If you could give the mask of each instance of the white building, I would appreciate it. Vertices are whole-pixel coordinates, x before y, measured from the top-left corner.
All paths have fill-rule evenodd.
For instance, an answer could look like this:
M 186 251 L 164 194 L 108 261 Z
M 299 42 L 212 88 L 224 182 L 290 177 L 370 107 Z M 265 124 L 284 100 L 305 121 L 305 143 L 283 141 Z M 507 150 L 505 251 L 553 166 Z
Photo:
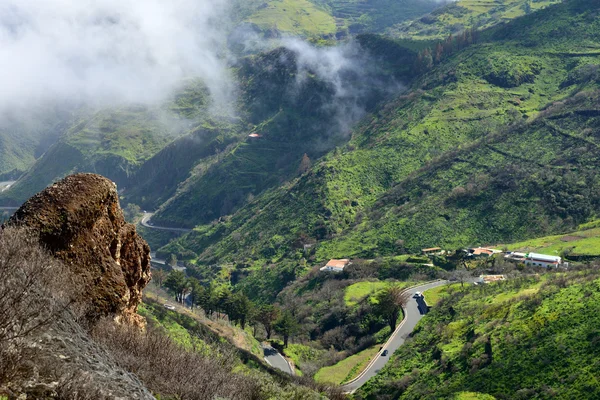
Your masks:
M 562 258 L 557 256 L 552 256 L 535 253 L 528 253 L 525 257 L 524 264 L 534 266 L 539 266 L 547 268 L 553 267 L 556 268 L 562 265 Z

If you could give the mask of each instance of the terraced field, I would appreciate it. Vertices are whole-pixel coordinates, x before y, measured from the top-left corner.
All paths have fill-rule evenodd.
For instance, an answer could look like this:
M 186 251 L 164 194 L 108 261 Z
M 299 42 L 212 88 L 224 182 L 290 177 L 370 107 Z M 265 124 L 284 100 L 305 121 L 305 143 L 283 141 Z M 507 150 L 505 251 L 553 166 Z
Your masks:
M 566 253 L 575 256 L 600 256 L 600 227 L 594 227 L 594 228 L 566 234 L 548 236 L 511 244 L 497 246 L 501 248 L 505 247 L 512 251 L 516 251 L 535 252 L 550 255 L 560 255 Z M 598 226 L 598 222 L 594 222 L 591 226 Z M 585 225 L 581 228 L 588 228 L 590 225 Z
M 442 39 L 451 34 L 456 34 L 472 27 L 485 28 L 519 17 L 546 7 L 550 5 L 562 2 L 562 0 L 542 0 L 533 2 L 529 0 L 460 0 L 455 3 L 434 11 L 429 15 L 416 20 L 398 24 L 387 31 L 395 36 L 425 40 Z
M 258 11 L 248 18 L 248 21 L 254 23 L 264 30 L 272 29 L 289 34 L 305 36 L 329 35 L 335 33 L 337 28 L 334 18 L 324 9 L 306 0 L 273 0 L 259 7 Z

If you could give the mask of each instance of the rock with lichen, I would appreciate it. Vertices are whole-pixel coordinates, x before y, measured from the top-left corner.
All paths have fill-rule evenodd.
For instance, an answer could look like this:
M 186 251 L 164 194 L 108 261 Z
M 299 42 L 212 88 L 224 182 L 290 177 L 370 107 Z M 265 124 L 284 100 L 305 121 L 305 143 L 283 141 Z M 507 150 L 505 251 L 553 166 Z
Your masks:
M 44 190 L 31 198 L 14 214 L 8 224 L 27 227 L 39 233 L 40 243 L 44 246 L 56 257 L 64 262 L 81 283 L 82 287 L 80 293 L 87 307 L 87 319 L 93 321 L 103 316 L 110 316 L 119 321 L 144 326 L 144 319 L 135 312 L 142 299 L 142 291 L 151 278 L 150 267 L 150 249 L 147 243 L 137 234 L 135 226 L 125 221 L 120 205 L 116 186 L 112 181 L 95 174 L 75 174 L 67 177 Z

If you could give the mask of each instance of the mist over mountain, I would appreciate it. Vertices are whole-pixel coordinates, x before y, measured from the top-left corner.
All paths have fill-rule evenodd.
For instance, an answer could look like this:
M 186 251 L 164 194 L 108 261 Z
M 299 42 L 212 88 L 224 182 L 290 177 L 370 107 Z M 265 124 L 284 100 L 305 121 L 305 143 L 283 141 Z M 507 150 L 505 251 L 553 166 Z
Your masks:
M 170 95 L 184 78 L 202 76 L 216 101 L 227 101 L 231 89 L 225 62 L 222 56 L 224 32 L 228 25 L 229 4 L 225 1 L 199 0 L 151 1 L 117 0 L 84 1 L 53 0 L 42 2 L 31 0 L 7 1 L 0 3 L 0 63 L 4 66 L 0 84 L 3 88 L 0 98 L 0 109 L 19 107 L 27 109 L 45 102 L 59 103 L 64 101 L 101 106 L 131 103 L 146 103 L 159 101 Z

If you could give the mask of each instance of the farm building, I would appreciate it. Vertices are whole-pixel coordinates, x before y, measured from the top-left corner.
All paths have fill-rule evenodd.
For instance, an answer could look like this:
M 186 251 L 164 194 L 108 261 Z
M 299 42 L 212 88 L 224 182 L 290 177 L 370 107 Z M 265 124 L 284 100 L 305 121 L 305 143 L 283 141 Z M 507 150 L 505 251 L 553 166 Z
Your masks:
M 351 261 L 348 259 L 331 259 L 324 267 L 320 268 L 320 271 L 333 272 L 343 272 L 345 268 L 351 264 Z
M 552 256 L 534 253 L 527 253 L 524 262 L 527 265 L 535 266 L 539 266 L 547 268 L 554 267 L 558 267 L 562 265 L 562 258 L 557 256 Z
M 444 251 L 439 247 L 432 247 L 434 248 L 430 248 L 422 249 L 422 254 L 425 255 L 429 256 L 432 255 L 440 255 L 444 254 Z
M 494 254 L 498 254 L 502 251 L 493 249 L 479 247 L 477 248 L 469 248 L 468 251 L 468 256 L 471 257 L 477 258 L 484 257 L 490 257 L 494 255 Z

